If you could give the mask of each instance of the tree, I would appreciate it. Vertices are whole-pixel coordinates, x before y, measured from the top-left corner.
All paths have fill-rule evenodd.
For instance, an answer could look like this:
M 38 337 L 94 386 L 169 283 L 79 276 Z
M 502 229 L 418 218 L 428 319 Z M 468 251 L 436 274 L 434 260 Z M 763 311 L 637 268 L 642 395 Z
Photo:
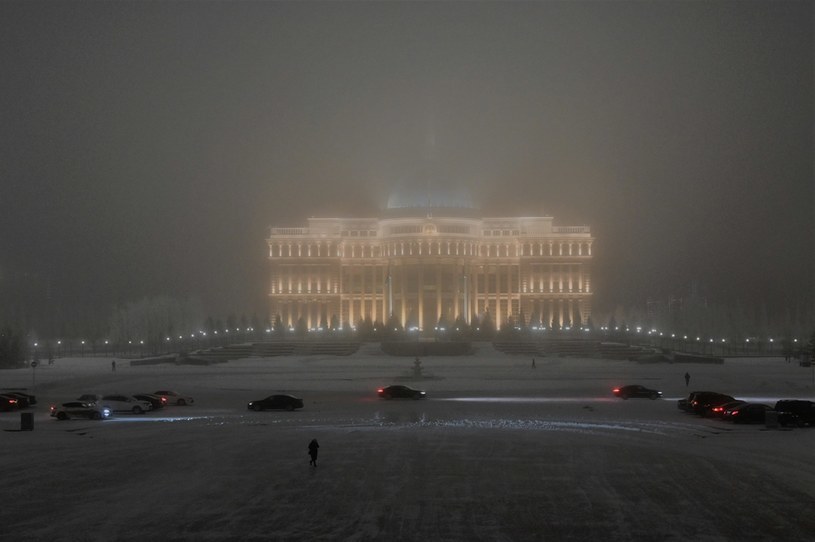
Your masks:
M 262 338 L 265 329 L 262 329 L 260 319 L 255 311 L 251 319 L 251 327 L 253 331 L 253 335 L 255 339 Z
M 520 331 L 525 331 L 527 327 L 527 321 L 523 309 L 521 309 L 517 322 L 518 327 L 522 330 Z
M 489 312 L 490 311 L 486 311 L 480 321 L 479 326 L 479 334 L 480 338 L 487 340 L 491 339 L 495 333 L 495 325 Z
M 455 320 L 452 331 L 454 335 L 457 339 L 461 339 L 468 338 L 470 334 L 470 327 L 467 323 L 462 314 Z
M 21 366 L 27 357 L 28 353 L 27 344 L 25 340 L 25 335 L 19 330 L 7 325 L 0 329 L 0 367 L 8 368 L 12 368 Z
M 307 323 L 304 317 L 301 316 L 296 322 L 295 331 L 295 335 L 299 337 L 306 337 L 308 330 Z
M 285 327 L 283 323 L 282 317 L 279 313 L 275 317 L 273 328 L 275 335 L 279 336 L 283 336 L 285 333 Z
M 390 317 L 385 325 L 385 329 L 383 334 L 386 339 L 395 339 L 400 337 L 404 335 L 404 331 L 400 321 L 396 315 L 392 313 Z

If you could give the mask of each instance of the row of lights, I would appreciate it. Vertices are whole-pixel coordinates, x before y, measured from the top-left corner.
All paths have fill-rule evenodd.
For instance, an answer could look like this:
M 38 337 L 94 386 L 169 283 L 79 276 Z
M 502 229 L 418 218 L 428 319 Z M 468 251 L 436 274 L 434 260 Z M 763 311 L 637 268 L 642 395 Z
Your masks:
M 655 329 L 647 330 L 647 335 L 658 335 L 663 338 L 665 334 Z M 547 326 L 532 326 L 531 329 L 535 331 L 547 331 Z M 419 326 L 410 326 L 406 331 L 413 332 L 421 331 Z M 325 328 L 320 327 L 308 329 L 311 332 L 322 332 Z M 637 326 L 634 331 L 638 334 L 642 333 L 643 329 L 641 326 Z M 746 338 L 745 343 L 755 342 L 759 339 L 753 338 Z M 600 331 L 610 331 L 610 326 L 601 326 Z M 445 327 L 435 326 L 435 331 L 446 331 Z M 201 330 L 197 333 L 202 336 L 207 336 L 207 332 Z M 249 332 L 254 331 L 254 327 L 247 327 L 244 331 Z M 580 330 L 584 332 L 589 332 L 591 328 L 583 327 Z M 700 343 L 703 339 L 698 335 L 695 340 Z M 295 328 L 291 326 L 287 330 L 294 333 Z M 711 343 L 719 342 L 712 338 L 707 341 Z M 688 335 L 683 335 L 682 340 L 689 340 Z M 775 343 L 774 338 L 768 338 L 769 343 Z M 57 340 L 57 346 L 62 346 L 62 340 Z M 32 344 L 35 348 L 40 345 L 37 341 Z M 573 329 L 569 326 L 562 328 L 567 331 Z M 84 339 L 79 342 L 83 346 L 87 343 Z M 626 327 L 624 332 L 630 332 L 632 328 Z M 233 332 L 241 332 L 241 328 L 235 328 Z M 271 333 L 273 329 L 267 328 L 265 333 Z M 189 338 L 195 338 L 197 334 L 191 333 Z M 728 339 L 722 338 L 720 343 L 726 343 Z M 620 326 L 615 326 L 614 331 L 620 331 Z M 225 329 L 223 334 L 228 334 L 231 330 Z M 211 332 L 216 336 L 218 333 L 218 329 Z M 169 342 L 173 339 L 168 336 L 165 342 Z M 143 345 L 145 340 L 139 340 L 138 344 Z M 676 334 L 672 333 L 670 338 L 677 338 Z M 356 331 L 356 326 L 350 326 L 351 330 Z M 184 336 L 179 334 L 178 339 L 183 340 Z M 105 339 L 104 344 L 109 345 L 110 341 Z M 798 339 L 794 338 L 793 343 L 799 343 Z M 344 327 L 339 327 L 337 330 L 342 331 Z M 129 340 L 128 344 L 133 344 L 133 340 Z M 521 327 L 515 327 L 515 329 L 520 331 Z M 477 326 L 476 331 L 481 330 Z M 395 327 L 393 331 L 399 331 Z M 460 329 L 456 328 L 457 332 Z
M 646 335 L 658 335 L 663 338 L 665 334 L 655 329 L 648 330 Z M 755 338 L 746 338 L 744 343 L 757 342 L 760 340 L 754 337 Z M 643 328 L 640 325 L 635 328 L 636 333 L 642 333 Z M 599 330 L 608 331 L 611 329 L 607 326 L 601 326 Z M 703 340 L 699 335 L 695 337 L 696 342 L 701 342 Z M 768 342 L 773 343 L 776 341 L 773 337 L 768 338 Z M 718 341 L 709 337 L 708 342 L 713 343 Z M 677 338 L 677 334 L 671 333 L 670 338 Z M 794 338 L 792 343 L 798 343 L 800 339 Z M 615 326 L 614 331 L 620 331 L 620 326 Z M 687 340 L 689 339 L 688 335 L 683 335 L 682 339 Z M 726 343 L 727 339 L 723 338 L 719 340 L 722 343 Z M 626 327 L 624 332 L 631 332 L 630 328 Z

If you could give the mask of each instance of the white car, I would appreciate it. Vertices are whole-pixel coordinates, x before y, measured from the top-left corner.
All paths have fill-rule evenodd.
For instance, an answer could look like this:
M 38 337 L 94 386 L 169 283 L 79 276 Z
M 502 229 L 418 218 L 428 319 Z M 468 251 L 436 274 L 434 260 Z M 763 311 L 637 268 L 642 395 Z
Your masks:
M 160 397 L 166 397 L 166 405 L 175 405 L 182 406 L 191 405 L 194 403 L 194 399 L 192 397 L 183 395 L 173 391 L 165 390 L 155 391 L 154 394 Z
M 140 414 L 152 410 L 152 405 L 147 401 L 137 399 L 123 395 L 104 395 L 96 402 L 102 406 L 108 408 L 113 412 L 129 412 L 135 414 Z
M 109 408 L 100 406 L 92 402 L 73 401 L 55 405 L 51 405 L 51 416 L 61 420 L 66 420 L 72 418 L 81 417 L 96 420 L 101 420 L 110 417 L 111 413 Z

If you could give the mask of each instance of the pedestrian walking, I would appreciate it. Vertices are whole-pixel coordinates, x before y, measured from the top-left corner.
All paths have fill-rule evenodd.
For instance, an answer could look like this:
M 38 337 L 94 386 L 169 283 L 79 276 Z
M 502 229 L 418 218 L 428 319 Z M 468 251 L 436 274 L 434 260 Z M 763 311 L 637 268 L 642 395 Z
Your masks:
M 112 371 L 112 372 L 116 372 L 116 361 L 114 360 L 113 359 L 111 363 Z
M 684 376 L 686 384 L 686 388 L 687 387 L 689 386 L 689 382 L 691 377 L 689 373 L 687 371 Z
M 317 459 L 318 455 L 319 445 L 316 439 L 312 439 L 308 446 L 308 452 L 310 456 L 310 465 L 316 467 L 317 465 Z
M 532 368 L 535 369 L 536 367 L 536 365 L 535 358 L 532 358 Z

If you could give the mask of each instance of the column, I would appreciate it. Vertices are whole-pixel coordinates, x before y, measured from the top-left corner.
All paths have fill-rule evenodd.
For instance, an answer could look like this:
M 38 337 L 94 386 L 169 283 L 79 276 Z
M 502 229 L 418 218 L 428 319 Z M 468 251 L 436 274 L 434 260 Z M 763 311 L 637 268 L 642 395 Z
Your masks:
M 442 293 L 441 289 L 442 281 L 442 270 L 440 264 L 436 264 L 436 316 L 435 320 L 434 325 L 438 322 L 442 315 Z M 439 248 L 441 245 L 439 242 Z
M 417 302 L 418 312 L 417 316 L 418 320 L 418 325 L 420 329 L 424 329 L 423 316 L 424 318 L 423 305 L 424 277 L 423 266 L 419 265 L 418 268 L 418 283 Z

